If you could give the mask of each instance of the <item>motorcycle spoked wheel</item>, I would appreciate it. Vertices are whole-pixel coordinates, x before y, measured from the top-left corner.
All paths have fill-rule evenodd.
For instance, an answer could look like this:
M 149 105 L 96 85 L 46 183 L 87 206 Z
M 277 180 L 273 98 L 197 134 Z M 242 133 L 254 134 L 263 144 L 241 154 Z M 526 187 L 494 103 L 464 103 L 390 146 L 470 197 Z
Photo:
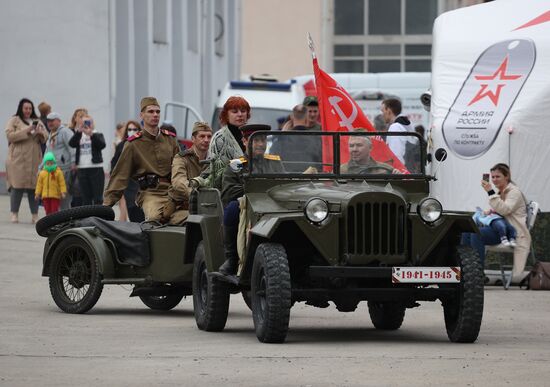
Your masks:
M 59 308 L 65 312 L 78 314 L 87 312 L 96 304 L 103 290 L 103 286 L 99 269 L 98 259 L 94 251 L 85 241 L 78 237 L 74 236 L 68 236 L 59 243 L 54 252 L 50 265 L 49 285 L 51 294 L 54 301 Z

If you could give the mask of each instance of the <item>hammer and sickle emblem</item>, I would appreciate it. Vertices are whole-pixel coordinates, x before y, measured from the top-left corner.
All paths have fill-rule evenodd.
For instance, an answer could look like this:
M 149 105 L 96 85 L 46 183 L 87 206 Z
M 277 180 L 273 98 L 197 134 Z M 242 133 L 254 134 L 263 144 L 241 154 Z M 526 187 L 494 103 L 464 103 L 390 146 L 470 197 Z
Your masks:
M 349 103 L 352 107 L 352 111 L 350 116 L 346 116 L 346 115 L 342 110 L 339 105 L 339 103 L 344 100 L 338 96 L 329 96 L 328 100 L 333 109 L 338 115 L 340 119 L 339 125 L 342 127 L 345 127 L 350 131 L 354 129 L 353 124 L 358 114 L 356 105 L 350 98 L 350 97 L 340 92 L 337 88 L 330 87 L 348 99 Z

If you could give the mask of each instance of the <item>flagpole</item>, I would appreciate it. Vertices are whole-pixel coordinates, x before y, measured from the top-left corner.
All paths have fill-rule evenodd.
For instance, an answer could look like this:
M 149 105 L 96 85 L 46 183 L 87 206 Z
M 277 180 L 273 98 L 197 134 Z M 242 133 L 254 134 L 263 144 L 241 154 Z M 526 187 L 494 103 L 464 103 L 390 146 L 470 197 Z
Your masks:
M 312 57 L 312 59 L 316 59 L 316 55 L 315 50 L 314 43 L 310 33 L 308 31 L 307 33 L 307 38 L 308 46 L 310 50 Z

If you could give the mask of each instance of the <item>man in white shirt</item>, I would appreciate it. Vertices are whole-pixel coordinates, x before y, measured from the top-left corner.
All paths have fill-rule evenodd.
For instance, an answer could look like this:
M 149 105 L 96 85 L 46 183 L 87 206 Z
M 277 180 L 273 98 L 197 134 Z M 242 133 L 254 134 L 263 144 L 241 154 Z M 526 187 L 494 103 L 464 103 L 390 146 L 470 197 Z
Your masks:
M 396 99 L 387 99 L 382 102 L 381 107 L 382 115 L 386 123 L 390 125 L 388 129 L 388 133 L 395 132 L 393 133 L 406 132 L 414 132 L 414 129 L 409 120 L 406 116 L 401 115 L 402 107 L 401 102 Z M 404 136 L 386 136 L 386 142 L 388 146 L 398 159 L 405 165 L 405 159 L 406 143 L 415 141 L 414 137 Z

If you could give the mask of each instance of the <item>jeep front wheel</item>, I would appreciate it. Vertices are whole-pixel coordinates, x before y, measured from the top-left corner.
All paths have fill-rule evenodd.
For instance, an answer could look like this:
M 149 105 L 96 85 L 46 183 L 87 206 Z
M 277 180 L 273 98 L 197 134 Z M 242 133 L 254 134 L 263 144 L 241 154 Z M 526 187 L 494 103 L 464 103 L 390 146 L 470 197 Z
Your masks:
M 252 310 L 255 329 L 258 340 L 265 343 L 279 343 L 284 342 L 288 331 L 291 303 L 291 282 L 289 266 L 286 252 L 283 246 L 273 243 L 263 243 L 258 246 L 255 254 L 252 272 L 251 285 Z
M 230 294 L 227 284 L 208 274 L 205 257 L 205 251 L 203 241 L 201 241 L 197 247 L 194 260 L 193 277 L 193 304 L 196 323 L 199 329 L 207 331 L 223 331 L 227 320 Z
M 403 305 L 394 303 L 384 302 L 375 302 L 369 301 L 368 304 L 369 314 L 372 322 L 376 329 L 387 330 L 396 330 L 400 328 L 404 319 L 406 309 Z
M 451 342 L 470 343 L 474 342 L 477 338 L 479 333 L 483 314 L 484 296 L 484 275 L 478 254 L 470 247 L 464 246 L 458 246 L 456 249 L 456 258 L 461 267 L 461 281 L 457 288 L 455 297 L 444 300 L 443 304 L 445 324 L 448 337 Z

